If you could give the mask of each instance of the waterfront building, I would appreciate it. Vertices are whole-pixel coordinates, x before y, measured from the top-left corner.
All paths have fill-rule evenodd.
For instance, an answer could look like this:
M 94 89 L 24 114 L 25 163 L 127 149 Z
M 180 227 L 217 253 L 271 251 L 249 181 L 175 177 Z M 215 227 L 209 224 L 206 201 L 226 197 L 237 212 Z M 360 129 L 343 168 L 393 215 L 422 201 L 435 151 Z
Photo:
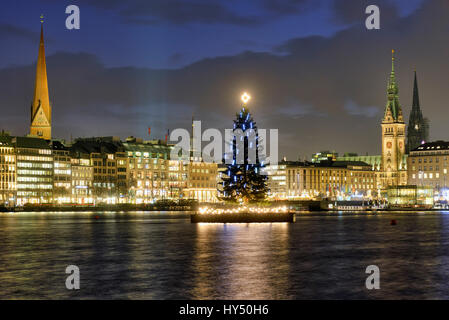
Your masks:
M 437 191 L 441 193 L 448 187 L 449 183 L 448 177 L 449 163 L 448 159 L 449 157 L 449 142 L 445 141 L 437 141 L 433 142 L 428 142 L 421 145 L 410 151 L 408 159 L 408 180 L 410 185 L 424 186 L 428 186 L 433 188 Z
M 204 160 L 201 155 L 200 150 L 196 150 L 193 143 L 194 129 L 194 120 L 192 116 L 192 126 L 190 146 L 190 154 L 188 166 L 188 179 L 187 188 L 183 191 L 185 199 L 194 200 L 200 202 L 218 202 L 218 190 L 222 188 L 222 178 L 226 176 L 226 165 L 220 163 L 220 171 L 217 163 Z
M 313 165 L 311 165 L 307 164 L 303 166 L 296 167 L 290 163 L 287 178 L 287 186 L 290 188 L 293 179 L 294 188 L 296 189 L 295 193 L 289 192 L 289 196 L 294 198 L 299 197 L 308 198 L 312 198 L 325 197 L 324 193 L 321 193 L 320 182 L 320 169 Z
M 362 198 L 372 198 L 377 196 L 376 187 L 377 189 L 375 172 L 369 164 L 359 161 L 335 161 L 330 158 L 326 161 L 322 160 L 318 163 L 293 161 L 283 161 L 276 165 L 271 165 L 267 166 L 268 180 L 268 184 L 271 188 L 269 194 L 269 198 L 278 200 L 287 199 L 301 199 L 336 198 L 344 199 L 357 197 Z
M 378 175 L 379 182 L 381 189 L 386 189 L 388 186 L 403 185 L 407 184 L 407 171 L 405 153 L 405 124 L 403 118 L 402 111 L 398 95 L 399 91 L 395 76 L 394 61 L 395 61 L 393 49 L 392 62 L 392 69 L 390 75 L 387 91 L 387 102 L 381 125 L 382 131 L 382 154 L 381 169 Z
M 316 198 L 320 196 L 319 191 L 319 170 L 315 166 L 308 162 L 290 161 L 285 162 L 286 168 L 286 187 L 287 199 L 295 199 L 302 198 L 309 199 Z
M 127 176 L 128 160 L 127 155 L 121 142 L 118 137 L 97 137 L 95 138 L 80 138 L 75 141 L 71 148 L 71 152 L 78 155 L 88 155 L 93 168 L 93 196 L 97 203 L 106 204 L 110 204 L 123 203 L 127 202 L 128 190 L 128 180 Z
M 17 176 L 17 205 L 32 204 L 48 204 L 53 202 L 53 157 L 52 150 L 46 141 L 40 138 L 24 137 L 13 137 L 11 142 L 14 146 L 16 156 Z
M 326 197 L 342 197 L 340 198 L 355 197 L 371 198 L 377 196 L 376 174 L 371 165 L 360 161 L 330 161 L 326 163 L 322 161 L 318 167 L 321 169 L 320 176 L 320 193 L 326 195 Z
M 189 167 L 187 163 L 178 159 L 170 159 L 168 167 L 169 173 L 168 171 L 169 194 L 169 198 L 173 200 L 179 200 L 184 199 L 185 195 L 184 194 L 188 186 L 188 177 Z
M 56 140 L 52 140 L 50 144 L 53 154 L 53 198 L 55 204 L 67 204 L 72 202 L 72 181 L 71 162 L 71 158 L 69 148 L 64 145 L 63 142 Z
M 269 199 L 276 200 L 282 200 L 288 198 L 287 179 L 287 161 L 283 161 L 276 165 L 270 165 L 266 166 L 265 171 L 268 175 L 267 186 L 269 190 L 267 196 Z
M 270 189 L 268 195 L 269 199 L 281 200 L 290 199 L 311 199 L 321 197 L 320 190 L 320 174 L 319 163 L 295 161 L 282 161 L 277 165 L 269 165 L 265 168 L 268 175 L 267 185 Z
M 12 143 L 12 137 L 2 132 L 0 135 L 0 204 L 8 206 L 14 206 L 16 201 L 16 157 L 14 147 Z
M 424 118 L 421 110 L 419 96 L 418 88 L 416 70 L 414 76 L 413 101 L 407 129 L 407 153 L 416 148 L 422 144 L 428 142 L 429 136 L 429 123 L 427 118 Z
M 71 158 L 71 200 L 72 204 L 83 205 L 89 205 L 94 204 L 95 200 L 93 196 L 93 192 L 94 170 L 92 165 L 91 160 L 89 155 L 73 154 Z
M 128 172 L 128 158 L 126 153 L 123 149 L 123 152 L 117 152 L 113 155 L 115 162 L 115 168 L 111 169 L 111 171 L 116 170 L 117 188 L 118 203 L 128 203 L 128 189 L 129 191 L 128 184 L 129 179 Z
M 431 208 L 433 207 L 434 201 L 433 188 L 426 186 L 407 185 L 403 186 L 391 186 L 387 187 L 386 192 L 386 198 L 388 202 L 389 207 L 404 208 L 418 207 Z
M 41 24 L 41 30 L 36 72 L 34 96 L 31 106 L 31 113 L 30 136 L 42 138 L 47 140 L 51 140 L 51 112 L 52 112 L 50 103 L 48 86 L 44 43 L 43 24 Z
M 185 185 L 187 178 L 187 168 L 181 167 L 179 162 L 175 163 L 169 159 L 171 148 L 166 144 L 159 140 L 155 141 L 144 141 L 140 138 L 129 137 L 123 144 L 128 160 L 129 182 L 129 198 L 131 203 L 139 204 L 146 203 L 152 203 L 158 200 L 179 199 L 181 194 L 181 188 Z
M 186 198 L 200 202 L 218 202 L 218 191 L 217 187 L 218 183 L 218 167 L 216 163 L 202 161 L 200 160 L 196 160 L 189 163 L 188 183 L 188 187 L 184 192 Z

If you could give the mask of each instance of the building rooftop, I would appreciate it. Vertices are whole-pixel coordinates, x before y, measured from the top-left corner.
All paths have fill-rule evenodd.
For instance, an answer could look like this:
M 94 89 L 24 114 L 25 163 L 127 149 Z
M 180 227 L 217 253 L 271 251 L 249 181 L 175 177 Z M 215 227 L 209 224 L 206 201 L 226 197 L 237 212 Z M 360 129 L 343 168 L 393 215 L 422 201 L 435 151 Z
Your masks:
M 317 167 L 332 167 L 345 168 L 351 166 L 371 167 L 371 165 L 365 162 L 361 161 L 344 161 L 338 160 L 336 161 L 320 161 L 322 162 L 316 164 Z
M 332 167 L 339 168 L 343 168 L 351 166 L 373 167 L 371 165 L 365 162 L 361 161 L 349 161 L 351 160 L 339 161 L 340 160 L 334 161 L 329 159 L 324 161 L 324 160 L 315 163 L 306 161 L 281 161 L 280 160 L 279 165 L 283 165 L 301 167 L 307 167 L 328 168 Z
M 124 152 L 124 147 L 120 140 L 117 140 L 112 137 L 100 137 L 98 138 L 81 138 L 76 140 L 71 147 L 70 150 L 75 153 L 80 154 L 103 153 L 113 154 L 117 152 Z
M 313 165 L 313 163 L 306 161 L 295 161 L 283 160 L 279 162 L 279 165 L 296 166 L 309 166 Z
M 171 148 L 165 144 L 148 143 L 130 142 L 123 142 L 123 145 L 125 149 L 125 151 L 142 152 L 157 153 L 170 153 Z
M 65 145 L 62 141 L 58 140 L 52 140 L 50 144 L 51 148 L 54 150 L 69 150 L 69 147 Z
M 46 149 L 50 149 L 49 143 L 45 140 L 40 138 L 28 137 L 12 137 L 12 142 L 16 147 L 21 148 L 31 148 Z
M 6 135 L 0 134 L 0 146 L 12 146 L 12 137 L 8 135 Z
M 424 143 L 412 150 L 412 152 L 417 151 L 428 151 L 445 150 L 449 150 L 449 142 L 438 140 L 440 141 L 430 142 Z

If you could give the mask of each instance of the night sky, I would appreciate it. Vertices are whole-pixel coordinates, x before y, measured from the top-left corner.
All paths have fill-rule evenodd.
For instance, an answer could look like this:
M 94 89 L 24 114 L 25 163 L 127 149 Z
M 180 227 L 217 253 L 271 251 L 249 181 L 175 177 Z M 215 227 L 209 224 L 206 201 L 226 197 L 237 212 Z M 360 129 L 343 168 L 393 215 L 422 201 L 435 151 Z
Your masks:
M 45 0 L 20 1 L 6 0 L 0 3 L 0 102 L 1 114 L 0 127 L 14 135 L 25 135 L 28 130 L 40 28 L 39 15 L 44 14 L 47 63 L 50 93 L 53 110 L 53 137 L 61 138 L 116 135 L 125 138 L 130 135 L 148 138 L 147 128 L 152 127 L 151 138 L 163 138 L 168 129 L 189 128 L 192 115 L 202 122 L 203 128 L 231 128 L 233 117 L 240 107 L 239 95 L 246 90 L 253 96 L 249 106 L 260 128 L 279 128 L 280 144 L 279 154 L 293 160 L 310 156 L 314 152 L 329 149 L 340 153 L 349 152 L 380 154 L 380 123 L 386 101 L 386 88 L 391 65 L 391 49 L 396 49 L 396 70 L 403 112 L 407 122 L 412 100 L 413 70 L 417 69 L 422 111 L 430 121 L 430 136 L 432 140 L 449 140 L 448 120 L 449 116 L 449 0 L 439 0 L 127 0 L 85 0 L 79 1 Z M 365 7 L 370 4 L 379 5 L 381 12 L 381 30 L 365 29 Z M 81 30 L 65 29 L 65 7 L 71 4 L 79 5 L 81 13 Z

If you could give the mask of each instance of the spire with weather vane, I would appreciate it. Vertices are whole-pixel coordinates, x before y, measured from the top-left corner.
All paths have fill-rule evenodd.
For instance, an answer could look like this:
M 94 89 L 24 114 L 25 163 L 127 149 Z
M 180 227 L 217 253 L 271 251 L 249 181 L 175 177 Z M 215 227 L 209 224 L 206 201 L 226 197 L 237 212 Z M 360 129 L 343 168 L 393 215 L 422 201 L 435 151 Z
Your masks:
M 39 137 L 45 139 L 51 139 L 51 107 L 49 97 L 45 52 L 43 22 L 44 24 L 44 16 L 40 15 L 41 28 L 40 41 L 39 45 L 38 56 L 36 67 L 36 72 L 34 96 L 31 107 L 31 118 L 30 135 Z

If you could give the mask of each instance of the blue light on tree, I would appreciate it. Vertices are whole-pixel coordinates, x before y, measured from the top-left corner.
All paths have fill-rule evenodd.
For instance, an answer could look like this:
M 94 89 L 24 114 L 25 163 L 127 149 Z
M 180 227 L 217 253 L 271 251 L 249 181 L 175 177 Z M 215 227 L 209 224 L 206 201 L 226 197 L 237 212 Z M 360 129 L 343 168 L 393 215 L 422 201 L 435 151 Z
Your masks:
M 242 97 L 243 104 L 240 112 L 236 114 L 233 127 L 233 131 L 235 134 L 237 129 L 243 132 L 239 139 L 244 143 L 237 146 L 236 136 L 234 136 L 230 150 L 232 153 L 232 163 L 227 165 L 226 175 L 222 177 L 223 183 L 223 187 L 220 193 L 223 200 L 231 202 L 259 202 L 264 200 L 268 191 L 266 182 L 268 177 L 260 174 L 260 168 L 264 167 L 263 160 L 259 156 L 259 138 L 257 132 L 257 127 L 247 107 L 250 96 L 245 93 Z M 243 150 L 243 163 L 237 163 L 237 156 L 243 144 Z M 249 154 L 255 154 L 255 160 L 249 158 Z M 251 135 L 256 138 L 251 141 Z

